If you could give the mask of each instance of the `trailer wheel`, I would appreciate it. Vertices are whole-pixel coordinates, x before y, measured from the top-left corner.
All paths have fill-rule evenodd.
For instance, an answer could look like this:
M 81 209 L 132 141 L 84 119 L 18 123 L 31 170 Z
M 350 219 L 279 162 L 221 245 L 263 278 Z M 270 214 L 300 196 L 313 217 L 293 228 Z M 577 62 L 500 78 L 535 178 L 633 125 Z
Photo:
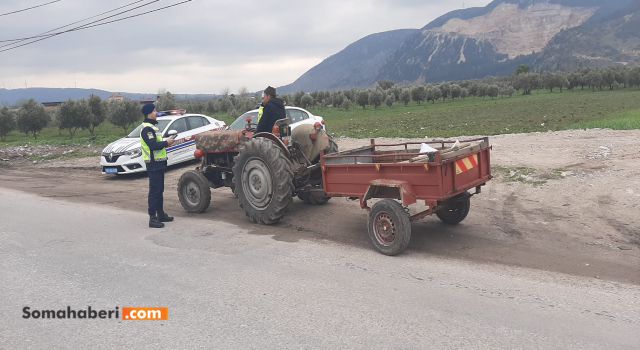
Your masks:
M 470 196 L 467 192 L 460 195 L 450 199 L 442 204 L 442 208 L 436 212 L 437 217 L 444 223 L 448 225 L 456 225 L 462 222 L 467 216 L 470 210 Z
M 314 191 L 310 192 L 298 192 L 298 198 L 304 202 L 305 204 L 314 205 L 323 205 L 327 203 L 331 198 L 331 197 L 326 196 L 324 192 Z
M 209 183 L 206 177 L 199 171 L 192 170 L 185 173 L 180 177 L 178 185 L 178 194 L 181 205 L 188 213 L 203 213 L 209 207 L 211 200 L 211 193 Z
M 292 199 L 292 193 L 294 192 L 292 167 L 289 160 L 279 146 L 266 138 L 256 138 L 246 143 L 234 161 L 233 176 L 234 193 L 237 195 L 240 206 L 251 221 L 255 223 L 270 225 L 277 223 L 285 214 Z
M 411 235 L 411 223 L 408 215 L 405 211 L 401 204 L 394 200 L 388 199 L 383 199 L 375 204 L 370 213 L 368 223 L 368 229 L 369 237 L 376 250 L 383 254 L 391 256 L 398 255 L 406 249 L 410 241 Z

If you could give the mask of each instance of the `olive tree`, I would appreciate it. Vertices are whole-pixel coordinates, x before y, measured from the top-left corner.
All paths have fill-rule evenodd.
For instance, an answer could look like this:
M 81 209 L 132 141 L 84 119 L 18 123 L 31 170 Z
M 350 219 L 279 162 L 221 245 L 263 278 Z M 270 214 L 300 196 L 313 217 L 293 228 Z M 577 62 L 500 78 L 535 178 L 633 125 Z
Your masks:
M 369 102 L 369 92 L 367 91 L 360 91 L 357 95 L 356 101 L 358 105 L 360 105 L 364 110 Z
M 420 87 L 416 87 L 411 90 L 411 94 L 412 100 L 413 100 L 418 104 L 420 105 L 426 98 L 426 90 L 424 86 L 418 86 Z
M 51 116 L 46 111 L 42 105 L 31 98 L 21 106 L 18 113 L 17 122 L 18 129 L 26 135 L 32 134 L 34 138 L 37 138 L 38 133 L 44 128 L 46 127 L 51 120 Z
M 377 109 L 377 108 L 381 106 L 384 101 L 384 96 L 382 92 L 378 90 L 374 91 L 369 94 L 369 104 L 373 106 Z
M 87 101 L 88 107 L 90 111 L 89 118 L 89 124 L 88 129 L 92 137 L 95 137 L 95 129 L 104 122 L 107 116 L 107 106 L 106 102 L 102 100 L 99 96 L 92 95 Z
M 122 102 L 118 102 L 112 103 L 109 107 L 109 119 L 111 123 L 122 128 L 125 132 L 132 124 L 142 119 L 142 117 L 139 103 L 132 101 L 124 101 Z
M 407 89 L 403 89 L 400 95 L 400 99 L 404 104 L 406 107 L 411 101 L 411 94 L 409 90 Z
M 58 116 L 59 128 L 62 130 L 67 129 L 71 137 L 75 136 L 77 130 L 90 128 L 90 117 L 91 111 L 86 101 L 75 101 L 69 100 L 62 105 L 59 111 Z
M 0 111 L 0 140 L 4 141 L 7 135 L 12 131 L 16 129 L 16 112 L 9 110 L 5 105 Z
M 311 95 L 307 94 L 305 94 L 300 100 L 300 107 L 304 108 L 308 108 L 312 106 L 314 103 L 314 99 Z

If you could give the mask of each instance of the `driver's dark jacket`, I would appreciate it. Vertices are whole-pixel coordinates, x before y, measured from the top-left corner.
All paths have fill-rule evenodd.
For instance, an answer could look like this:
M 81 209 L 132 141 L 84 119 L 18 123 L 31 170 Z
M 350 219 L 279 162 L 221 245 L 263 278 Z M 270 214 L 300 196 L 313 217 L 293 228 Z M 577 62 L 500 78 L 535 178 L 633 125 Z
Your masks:
M 264 107 L 262 118 L 260 120 L 257 127 L 257 133 L 264 132 L 272 132 L 273 127 L 277 120 L 284 119 L 286 118 L 285 106 L 283 100 L 276 98 L 272 98 Z

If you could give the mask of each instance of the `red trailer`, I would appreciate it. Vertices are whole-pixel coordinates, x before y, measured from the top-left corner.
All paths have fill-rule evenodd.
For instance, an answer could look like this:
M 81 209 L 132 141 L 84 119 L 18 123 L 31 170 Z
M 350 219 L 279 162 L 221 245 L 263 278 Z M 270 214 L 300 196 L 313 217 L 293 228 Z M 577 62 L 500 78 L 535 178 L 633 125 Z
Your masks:
M 481 192 L 481 188 L 492 178 L 490 164 L 490 146 L 489 137 L 456 141 L 441 141 L 411 142 L 396 144 L 376 144 L 373 139 L 370 146 L 321 156 L 321 162 L 324 190 L 329 197 L 346 197 L 359 200 L 361 207 L 369 211 L 368 230 L 371 241 L 376 249 L 385 255 L 396 255 L 405 250 L 409 243 L 411 235 L 411 222 L 435 214 L 445 224 L 454 225 L 464 221 L 470 209 L 470 197 Z M 428 209 L 410 216 L 408 207 L 423 200 Z M 372 199 L 382 199 L 369 208 L 368 201 Z M 428 144 L 430 152 L 421 153 L 424 144 Z

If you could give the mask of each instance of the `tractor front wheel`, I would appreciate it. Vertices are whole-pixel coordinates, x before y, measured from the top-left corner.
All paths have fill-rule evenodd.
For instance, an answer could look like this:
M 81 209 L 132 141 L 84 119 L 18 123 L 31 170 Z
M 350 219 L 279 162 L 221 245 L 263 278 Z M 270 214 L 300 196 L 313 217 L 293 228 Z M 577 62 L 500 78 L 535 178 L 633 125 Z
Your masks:
M 199 171 L 192 170 L 185 173 L 180 177 L 178 185 L 178 195 L 181 204 L 186 211 L 190 213 L 203 213 L 209 207 L 211 200 L 211 193 L 209 183 L 206 177 Z

